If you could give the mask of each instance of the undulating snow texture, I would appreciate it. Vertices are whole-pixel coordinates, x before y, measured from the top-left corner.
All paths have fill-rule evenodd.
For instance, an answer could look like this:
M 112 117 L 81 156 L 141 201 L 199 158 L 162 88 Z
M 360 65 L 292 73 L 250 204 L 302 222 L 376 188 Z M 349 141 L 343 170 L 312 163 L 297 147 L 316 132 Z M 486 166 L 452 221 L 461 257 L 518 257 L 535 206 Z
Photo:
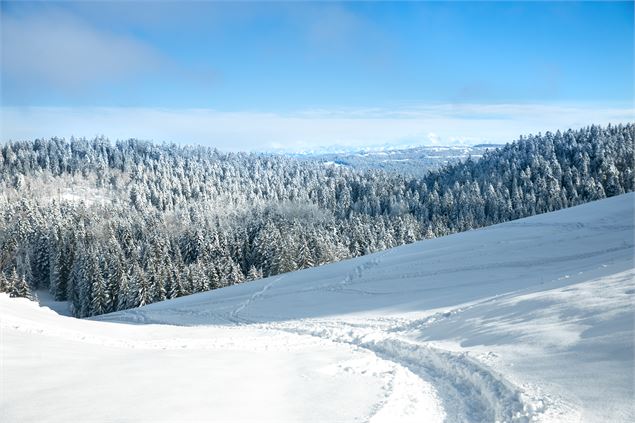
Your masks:
M 2 339 L 2 422 L 85 421 L 228 421 L 513 422 L 633 422 L 635 275 L 633 256 L 633 194 L 625 194 L 573 208 L 399 247 L 367 256 L 202 293 L 85 320 L 63 317 L 24 299 L 0 295 Z

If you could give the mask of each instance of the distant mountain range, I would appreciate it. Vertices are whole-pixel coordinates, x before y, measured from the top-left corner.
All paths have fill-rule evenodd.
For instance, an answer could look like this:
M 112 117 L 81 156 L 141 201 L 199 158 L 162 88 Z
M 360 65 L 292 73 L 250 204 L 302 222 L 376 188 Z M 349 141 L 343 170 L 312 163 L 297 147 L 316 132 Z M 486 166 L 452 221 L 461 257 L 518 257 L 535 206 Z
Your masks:
M 478 159 L 488 150 L 496 149 L 504 145 L 498 144 L 479 144 L 472 146 L 420 146 L 404 148 L 386 148 L 366 149 L 354 151 L 306 152 L 287 153 L 287 155 L 301 159 L 321 162 L 328 166 L 342 166 L 362 170 L 378 169 L 393 173 L 397 173 L 407 176 L 422 176 L 430 170 L 437 169 L 445 165 L 458 162 L 469 158 Z

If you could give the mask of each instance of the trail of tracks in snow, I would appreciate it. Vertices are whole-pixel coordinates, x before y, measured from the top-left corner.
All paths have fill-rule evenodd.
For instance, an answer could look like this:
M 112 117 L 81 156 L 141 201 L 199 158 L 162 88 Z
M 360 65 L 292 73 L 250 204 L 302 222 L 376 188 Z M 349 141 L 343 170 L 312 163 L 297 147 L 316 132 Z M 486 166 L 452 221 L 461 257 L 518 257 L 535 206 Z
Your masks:
M 237 307 L 229 313 L 229 319 L 237 323 L 238 323 L 238 314 L 241 312 L 253 302 L 257 300 L 263 296 L 266 292 L 266 291 L 270 289 L 273 284 L 279 281 L 284 278 L 284 275 L 275 279 L 263 286 L 263 288 L 253 294 L 249 297 Z
M 530 422 L 535 415 L 542 413 L 543 401 L 526 401 L 521 389 L 506 381 L 504 377 L 463 353 L 457 353 L 401 338 L 398 334 L 415 324 L 419 327 L 427 322 L 419 321 L 392 323 L 386 328 L 379 328 L 370 324 L 352 324 L 336 320 L 320 321 L 315 319 L 261 324 L 237 315 L 263 295 L 279 277 L 254 294 L 229 314 L 236 323 L 251 323 L 260 328 L 316 337 L 338 343 L 344 343 L 373 352 L 377 356 L 394 364 L 401 377 L 393 379 L 388 397 L 374 412 L 370 420 L 379 420 L 383 417 L 382 411 L 401 407 L 400 413 L 404 416 L 404 408 L 410 408 L 405 414 L 416 414 L 417 405 L 428 409 L 442 406 L 441 410 L 434 410 L 433 414 L 441 420 L 452 422 L 479 421 L 504 422 Z M 382 254 L 357 266 L 338 283 L 324 288 L 328 290 L 346 290 L 351 283 L 362 278 L 367 270 L 380 266 Z M 407 392 L 409 388 L 426 392 Z M 452 314 L 461 313 L 463 309 L 456 309 Z M 400 387 L 403 392 L 396 392 Z M 407 387 L 404 393 L 404 383 Z
M 401 420 L 423 418 L 429 421 L 461 422 L 472 421 L 509 422 L 529 422 L 543 414 L 551 400 L 528 395 L 489 367 L 464 353 L 458 353 L 407 339 L 407 333 L 415 327 L 420 330 L 439 320 L 462 313 L 474 305 L 460 307 L 420 319 L 394 319 L 382 318 L 348 322 L 341 319 L 320 320 L 310 319 L 263 323 L 245 316 L 248 307 L 263 297 L 272 286 L 285 276 L 281 276 L 273 280 L 254 293 L 227 314 L 219 316 L 207 310 L 187 309 L 188 317 L 198 319 L 202 322 L 211 318 L 218 319 L 237 325 L 249 325 L 263 330 L 315 337 L 332 342 L 346 344 L 372 352 L 379 358 L 390 363 L 395 370 L 393 379 L 387 388 L 386 399 L 380 403 L 368 418 L 370 422 L 389 420 L 399 414 Z M 340 281 L 320 288 L 329 291 L 357 290 L 349 286 L 363 277 L 365 272 L 380 265 L 383 254 L 364 262 L 357 266 Z M 131 320 L 144 323 L 165 323 L 159 316 L 150 317 L 140 310 L 131 310 Z M 187 310 L 170 309 L 162 310 L 162 314 L 181 314 Z
M 299 334 L 313 336 L 339 343 L 345 343 L 371 351 L 381 358 L 393 362 L 398 366 L 406 369 L 433 386 L 446 414 L 445 421 L 454 422 L 476 421 L 527 422 L 535 415 L 542 411 L 539 407 L 533 406 L 534 401 L 526 401 L 521 390 L 508 382 L 500 375 L 465 354 L 448 351 L 428 345 L 413 342 L 373 328 L 362 328 L 358 325 L 352 326 L 340 321 L 300 321 L 266 325 L 267 329 L 276 329 Z
M 459 308 L 418 320 L 394 319 L 372 319 L 364 321 L 324 320 L 307 319 L 282 322 L 262 323 L 237 315 L 270 288 L 266 287 L 259 291 L 260 295 L 253 295 L 231 314 L 235 325 L 246 325 L 271 332 L 283 332 L 297 335 L 314 337 L 327 341 L 349 345 L 372 352 L 379 358 L 390 363 L 394 369 L 392 380 L 386 388 L 386 397 L 366 418 L 371 423 L 394 420 L 405 421 L 423 418 L 428 422 L 436 421 L 457 422 L 475 421 L 504 422 L 530 422 L 544 413 L 552 401 L 548 398 L 529 396 L 520 388 L 507 381 L 503 376 L 466 354 L 453 352 L 407 339 L 404 335 L 414 327 L 420 329 L 439 320 L 461 313 L 471 307 Z M 163 323 L 162 319 L 147 316 L 142 310 L 134 310 L 134 321 L 146 323 Z M 210 312 L 189 310 L 188 317 L 199 317 L 203 320 L 210 318 Z

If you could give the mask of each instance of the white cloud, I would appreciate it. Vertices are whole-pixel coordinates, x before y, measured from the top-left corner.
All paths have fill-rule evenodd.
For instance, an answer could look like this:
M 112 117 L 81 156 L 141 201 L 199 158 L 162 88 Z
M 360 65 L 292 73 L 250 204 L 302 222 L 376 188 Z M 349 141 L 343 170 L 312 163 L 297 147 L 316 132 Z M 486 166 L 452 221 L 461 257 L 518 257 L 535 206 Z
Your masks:
M 440 145 L 441 143 L 440 137 L 435 133 L 433 132 L 431 132 L 427 134 L 427 137 L 430 145 Z
M 26 92 L 41 89 L 53 89 L 67 93 L 75 91 L 79 93 L 94 84 L 108 83 L 145 72 L 164 64 L 164 59 L 151 47 L 131 37 L 119 35 L 91 27 L 69 15 L 53 11 L 33 15 L 11 15 L 4 12 L 1 17 L 1 39 L 2 74 L 4 87 Z
M 350 146 L 371 146 L 389 144 L 428 144 L 442 145 L 513 141 L 523 134 L 578 128 L 588 125 L 627 122 L 633 121 L 635 112 L 632 108 L 562 105 L 536 105 L 518 104 L 496 105 L 465 104 L 461 105 L 443 104 L 391 109 L 378 108 L 313 110 L 290 113 L 239 112 L 224 112 L 207 109 L 101 108 L 30 108 L 5 107 L 0 110 L 0 137 L 2 141 L 57 136 L 70 137 L 104 135 L 112 139 L 138 138 L 181 143 L 211 145 L 223 150 L 268 150 L 277 148 L 302 149 L 333 145 Z

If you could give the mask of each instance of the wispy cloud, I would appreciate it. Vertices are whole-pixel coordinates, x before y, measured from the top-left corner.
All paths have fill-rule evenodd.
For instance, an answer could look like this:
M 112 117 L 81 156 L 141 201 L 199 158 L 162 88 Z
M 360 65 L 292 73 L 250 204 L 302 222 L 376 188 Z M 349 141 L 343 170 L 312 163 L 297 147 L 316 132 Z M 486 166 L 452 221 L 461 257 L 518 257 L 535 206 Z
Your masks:
M 449 145 L 512 141 L 520 135 L 560 129 L 577 128 L 592 124 L 604 124 L 634 121 L 635 111 L 632 107 L 600 107 L 588 105 L 472 104 L 439 104 L 385 109 L 379 108 L 307 110 L 292 113 L 236 112 L 224 112 L 207 109 L 103 108 L 2 108 L 0 117 L 2 141 L 55 136 L 86 136 L 105 135 L 112 139 L 138 138 L 181 143 L 210 145 L 225 150 L 239 150 L 304 149 L 330 145 L 351 146 L 366 146 L 390 144 Z
M 152 71 L 165 63 L 165 59 L 152 47 L 137 40 L 133 37 L 120 35 L 100 30 L 86 24 L 70 15 L 52 10 L 35 14 L 17 15 L 3 13 L 1 19 L 2 26 L 1 35 L 2 78 L 3 89 L 21 93 L 26 101 L 39 90 L 55 90 L 65 95 L 76 95 L 92 93 L 94 86 L 101 86 Z

